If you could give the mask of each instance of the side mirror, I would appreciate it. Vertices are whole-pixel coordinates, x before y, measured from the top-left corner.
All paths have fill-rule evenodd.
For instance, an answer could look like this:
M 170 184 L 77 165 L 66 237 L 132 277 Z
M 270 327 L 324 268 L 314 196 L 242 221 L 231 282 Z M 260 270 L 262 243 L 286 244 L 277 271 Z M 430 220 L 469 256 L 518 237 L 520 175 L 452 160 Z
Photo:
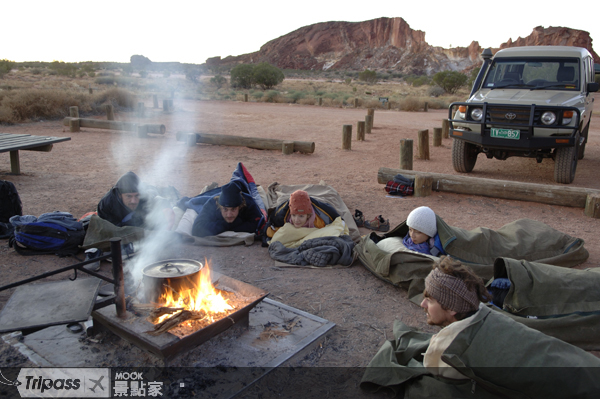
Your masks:
M 599 91 L 600 87 L 600 84 L 595 82 L 592 82 L 587 84 L 587 92 L 595 92 Z

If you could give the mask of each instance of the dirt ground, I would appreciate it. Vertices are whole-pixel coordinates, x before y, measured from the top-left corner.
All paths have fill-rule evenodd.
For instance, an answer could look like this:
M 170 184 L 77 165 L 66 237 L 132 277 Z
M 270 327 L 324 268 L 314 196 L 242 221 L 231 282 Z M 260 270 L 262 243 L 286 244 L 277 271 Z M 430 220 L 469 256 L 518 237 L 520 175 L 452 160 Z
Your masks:
M 570 235 L 584 239 L 591 257 L 579 268 L 600 267 L 600 222 L 583 215 L 583 209 L 437 192 L 426 198 L 389 198 L 376 178 L 379 167 L 399 168 L 399 139 L 410 138 L 417 144 L 417 130 L 440 127 L 447 110 L 423 112 L 376 111 L 373 131 L 364 142 L 352 141 L 352 151 L 341 150 L 343 124 L 352 124 L 355 138 L 356 122 L 365 118 L 366 109 L 334 108 L 281 104 L 230 102 L 198 102 L 175 99 L 175 111 L 169 114 L 152 108 L 152 98 L 146 100 L 147 115 L 142 122 L 166 124 L 167 134 L 141 138 L 133 133 L 84 128 L 80 133 L 70 133 L 59 120 L 0 127 L 0 132 L 69 137 L 70 141 L 56 144 L 50 153 L 20 151 L 21 175 L 11 175 L 8 153 L 0 155 L 0 178 L 14 182 L 22 199 L 24 214 L 38 215 L 51 211 L 67 211 L 77 217 L 94 210 L 99 200 L 124 172 L 132 170 L 146 182 L 159 186 L 173 185 L 182 195 L 193 196 L 213 180 L 221 185 L 228 181 L 237 162 L 243 162 L 258 184 L 265 187 L 274 182 L 285 184 L 318 183 L 323 180 L 337 190 L 351 211 L 359 208 L 369 220 L 382 214 L 393 226 L 405 220 L 411 210 L 420 205 L 430 206 L 450 225 L 468 229 L 481 226 L 496 229 L 509 222 L 525 217 L 543 222 Z M 256 243 L 249 247 L 214 248 L 185 246 L 165 250 L 165 254 L 201 260 L 207 256 L 222 273 L 269 291 L 271 298 L 336 323 L 323 345 L 295 364 L 299 366 L 339 367 L 365 367 L 386 339 L 391 338 L 394 319 L 431 333 L 438 329 L 426 325 L 424 312 L 406 299 L 406 292 L 377 279 L 357 261 L 353 266 L 341 269 L 278 269 L 266 250 Z M 201 145 L 189 147 L 175 139 L 177 131 L 191 131 L 315 142 L 316 148 L 313 154 L 284 155 L 280 152 L 236 147 Z M 481 154 L 471 176 L 553 185 L 553 160 L 545 160 L 539 164 L 533 159 L 511 158 L 505 161 L 488 160 Z M 10 248 L 5 240 L 0 242 L 0 270 L 3 285 L 74 263 L 73 259 L 48 256 L 23 257 Z M 600 116 L 592 117 L 585 159 L 580 161 L 573 186 L 600 189 Z M 414 170 L 454 174 L 451 164 L 451 139 L 444 139 L 441 147 L 430 146 L 431 160 L 414 160 Z M 22 367 L 32 363 L 3 343 L 0 367 Z M 14 290 L 0 291 L 0 307 L 5 304 Z M 134 114 L 119 113 L 116 119 L 138 121 Z M 101 270 L 109 274 L 110 266 L 105 262 Z M 67 273 L 49 279 L 67 279 Z M 369 230 L 362 228 L 360 233 L 368 234 Z

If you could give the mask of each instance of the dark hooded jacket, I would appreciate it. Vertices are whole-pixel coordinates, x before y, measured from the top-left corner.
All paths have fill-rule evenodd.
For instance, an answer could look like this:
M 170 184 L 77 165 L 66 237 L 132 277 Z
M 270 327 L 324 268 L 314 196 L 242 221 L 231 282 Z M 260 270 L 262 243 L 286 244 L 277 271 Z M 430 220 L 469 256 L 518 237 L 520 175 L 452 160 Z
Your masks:
M 97 208 L 98 216 L 119 227 L 128 226 L 145 227 L 145 221 L 146 217 L 149 212 L 149 205 L 147 199 L 141 198 L 135 211 L 131 211 L 123 202 L 121 198 L 121 193 L 139 192 L 138 187 L 140 183 L 137 175 L 130 171 L 120 177 L 116 184 L 103 197 L 100 201 Z
M 241 208 L 238 216 L 232 223 L 228 223 L 222 216 L 217 204 L 218 195 L 214 196 L 206 201 L 199 214 L 195 220 L 192 229 L 192 235 L 197 237 L 214 236 L 227 231 L 256 233 L 258 227 L 263 215 L 259 207 L 250 195 L 245 193 L 241 193 L 246 205 Z

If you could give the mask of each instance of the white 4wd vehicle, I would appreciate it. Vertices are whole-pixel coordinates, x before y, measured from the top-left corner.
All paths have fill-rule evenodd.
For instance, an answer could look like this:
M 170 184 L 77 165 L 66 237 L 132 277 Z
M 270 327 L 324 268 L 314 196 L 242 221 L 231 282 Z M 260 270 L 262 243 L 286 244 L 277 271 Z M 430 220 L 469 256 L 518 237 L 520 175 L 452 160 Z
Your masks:
M 453 138 L 452 159 L 454 169 L 459 172 L 472 172 L 479 153 L 484 152 L 488 158 L 504 160 L 511 156 L 530 157 L 540 162 L 545 158 L 553 158 L 555 162 L 555 182 L 569 184 L 574 179 L 578 158 L 583 160 L 593 105 L 592 92 L 598 91 L 600 85 L 594 82 L 594 63 L 591 55 L 586 49 L 566 46 L 535 46 L 510 48 L 498 51 L 493 57 L 490 49 L 486 49 L 482 54 L 484 62 L 473 86 L 470 97 L 466 102 L 452 103 L 449 110 L 450 134 Z

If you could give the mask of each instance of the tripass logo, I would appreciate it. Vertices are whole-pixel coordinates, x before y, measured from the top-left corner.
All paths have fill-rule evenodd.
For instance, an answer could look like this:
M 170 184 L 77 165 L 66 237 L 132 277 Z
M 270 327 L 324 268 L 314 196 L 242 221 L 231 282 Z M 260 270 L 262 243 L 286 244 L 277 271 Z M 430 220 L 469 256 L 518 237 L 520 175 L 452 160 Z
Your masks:
M 22 368 L 17 379 L 14 383 L 19 384 L 17 388 L 22 398 L 23 397 L 110 397 L 110 369 L 106 368 Z

